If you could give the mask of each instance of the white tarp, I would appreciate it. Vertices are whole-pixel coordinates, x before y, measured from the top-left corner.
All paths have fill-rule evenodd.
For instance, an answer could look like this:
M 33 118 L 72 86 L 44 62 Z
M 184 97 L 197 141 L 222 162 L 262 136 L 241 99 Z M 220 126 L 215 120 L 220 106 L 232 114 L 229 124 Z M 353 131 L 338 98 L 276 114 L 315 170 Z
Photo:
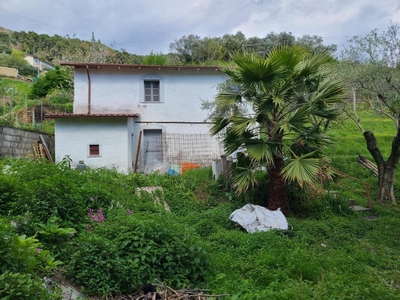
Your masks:
M 288 230 L 288 224 L 286 219 L 283 213 L 279 209 L 275 211 L 268 210 L 267 208 L 257 205 L 247 204 L 241 208 L 234 211 L 230 216 L 230 220 L 236 222 L 249 232 L 249 233 L 253 233 L 257 231 L 268 231 L 272 229 L 277 229 Z

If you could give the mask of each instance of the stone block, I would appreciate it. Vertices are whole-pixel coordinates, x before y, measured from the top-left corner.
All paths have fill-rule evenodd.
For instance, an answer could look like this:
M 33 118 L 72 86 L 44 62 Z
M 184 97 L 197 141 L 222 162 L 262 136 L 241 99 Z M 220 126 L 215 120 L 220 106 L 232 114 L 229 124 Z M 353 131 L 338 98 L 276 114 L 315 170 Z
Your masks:
M 3 141 L 3 147 L 10 148 L 11 146 L 11 142 L 7 141 Z
M 9 135 L 4 135 L 4 140 L 7 141 L 11 141 L 9 142 L 13 141 L 13 136 Z

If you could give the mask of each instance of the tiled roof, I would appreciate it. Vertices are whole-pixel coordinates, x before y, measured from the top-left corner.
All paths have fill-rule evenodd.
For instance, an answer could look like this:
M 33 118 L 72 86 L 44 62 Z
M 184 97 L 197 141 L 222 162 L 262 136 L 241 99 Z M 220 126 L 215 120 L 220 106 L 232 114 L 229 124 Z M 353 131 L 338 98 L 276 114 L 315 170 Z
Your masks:
M 217 66 L 183 66 L 161 65 L 150 65 L 128 64 L 112 64 L 90 63 L 83 63 L 65 62 L 61 62 L 60 65 L 67 66 L 71 66 L 77 68 L 91 68 L 100 69 L 104 68 L 113 69 L 134 69 L 138 70 L 145 69 L 156 69 L 160 70 L 164 69 L 185 70 L 212 70 L 219 71 L 221 67 Z
M 88 117 L 92 118 L 97 117 L 138 117 L 139 115 L 139 113 L 124 114 L 116 114 L 118 113 L 110 114 L 81 114 L 65 113 L 61 113 L 59 114 L 47 114 L 46 113 L 45 118 L 79 118 L 83 117 L 88 118 Z

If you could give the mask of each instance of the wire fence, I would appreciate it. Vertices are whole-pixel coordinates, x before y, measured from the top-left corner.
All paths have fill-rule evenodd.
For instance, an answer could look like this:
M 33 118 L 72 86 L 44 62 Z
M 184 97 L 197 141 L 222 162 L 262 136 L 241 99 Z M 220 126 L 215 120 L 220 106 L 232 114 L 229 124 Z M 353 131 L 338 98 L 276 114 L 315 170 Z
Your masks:
M 213 160 L 220 158 L 222 149 L 219 138 L 217 137 L 212 137 L 208 134 L 191 134 L 169 133 L 153 130 L 150 132 L 144 131 L 143 137 L 139 149 L 138 170 L 146 173 L 163 168 L 171 172 L 182 173 L 187 169 L 210 166 Z

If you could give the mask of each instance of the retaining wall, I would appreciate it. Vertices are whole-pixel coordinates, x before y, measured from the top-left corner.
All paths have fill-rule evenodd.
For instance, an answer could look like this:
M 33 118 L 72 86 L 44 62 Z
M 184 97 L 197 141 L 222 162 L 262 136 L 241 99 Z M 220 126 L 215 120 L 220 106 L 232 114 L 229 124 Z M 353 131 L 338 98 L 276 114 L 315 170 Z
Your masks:
M 7 157 L 20 157 L 35 156 L 33 146 L 35 142 L 40 141 L 40 135 L 42 135 L 49 149 L 50 153 L 54 154 L 54 135 L 50 135 L 46 133 L 34 131 L 27 130 L 3 125 L 0 125 L 0 158 Z

